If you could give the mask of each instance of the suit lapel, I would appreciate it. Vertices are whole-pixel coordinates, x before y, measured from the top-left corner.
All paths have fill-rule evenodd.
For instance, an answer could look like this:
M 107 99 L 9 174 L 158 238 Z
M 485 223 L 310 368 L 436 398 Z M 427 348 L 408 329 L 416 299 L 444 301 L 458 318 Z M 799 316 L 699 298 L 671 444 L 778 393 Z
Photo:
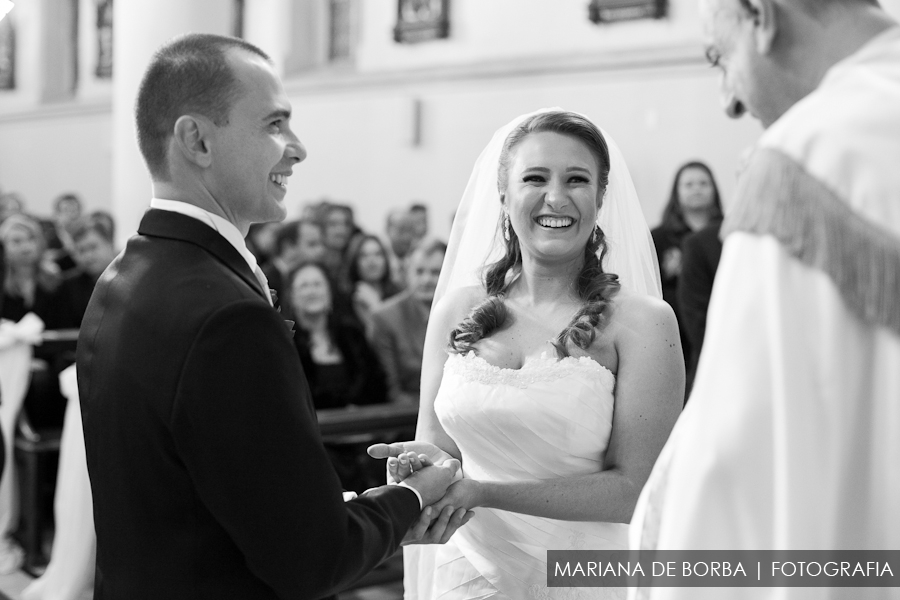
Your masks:
M 267 298 L 268 290 L 264 290 L 247 263 L 234 246 L 216 231 L 207 225 L 191 217 L 176 212 L 154 209 L 150 209 L 145 213 L 138 230 L 138 234 L 182 241 L 195 244 L 206 250 L 229 268 L 265 299 Z

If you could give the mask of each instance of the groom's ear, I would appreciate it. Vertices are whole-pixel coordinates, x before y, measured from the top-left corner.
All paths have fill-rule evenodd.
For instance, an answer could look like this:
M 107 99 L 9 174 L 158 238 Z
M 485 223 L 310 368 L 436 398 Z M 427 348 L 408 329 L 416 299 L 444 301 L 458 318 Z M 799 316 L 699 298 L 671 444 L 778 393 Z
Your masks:
M 182 115 L 175 123 L 173 134 L 174 150 L 189 162 L 203 168 L 210 167 L 212 160 L 211 146 L 209 136 L 210 132 L 209 121 L 200 115 Z

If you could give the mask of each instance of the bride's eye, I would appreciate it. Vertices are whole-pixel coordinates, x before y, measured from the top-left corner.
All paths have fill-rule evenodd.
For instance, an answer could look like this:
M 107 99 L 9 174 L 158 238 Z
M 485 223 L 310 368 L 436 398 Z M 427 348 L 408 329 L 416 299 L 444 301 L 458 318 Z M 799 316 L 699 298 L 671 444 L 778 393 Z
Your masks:
M 589 183 L 589 182 L 588 178 L 578 175 L 580 176 L 573 176 L 568 180 L 572 183 Z
M 545 178 L 544 177 L 540 175 L 533 174 L 531 175 L 526 175 L 523 179 L 524 182 L 545 182 Z

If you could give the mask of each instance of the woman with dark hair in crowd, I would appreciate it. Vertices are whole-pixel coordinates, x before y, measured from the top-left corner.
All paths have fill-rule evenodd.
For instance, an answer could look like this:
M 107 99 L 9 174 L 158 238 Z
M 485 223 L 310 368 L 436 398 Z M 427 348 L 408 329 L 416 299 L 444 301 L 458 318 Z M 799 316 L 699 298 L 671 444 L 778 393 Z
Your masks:
M 702 229 L 708 225 L 721 222 L 723 215 L 719 191 L 714 177 L 709 167 L 704 162 L 692 161 L 682 165 L 676 173 L 668 202 L 664 210 L 661 224 L 651 232 L 656 249 L 661 276 L 663 298 L 673 309 L 679 322 L 683 352 L 686 358 L 691 356 L 690 342 L 684 331 L 681 313 L 677 298 L 678 283 L 682 270 L 683 242 L 687 236 Z
M 347 255 L 347 280 L 350 286 L 348 292 L 351 297 L 356 315 L 366 328 L 370 327 L 372 314 L 383 306 L 384 301 L 400 292 L 400 288 L 393 282 L 390 262 L 386 248 L 378 237 L 366 233 L 353 239 L 348 248 Z
M 349 316 L 335 309 L 333 285 L 323 265 L 310 262 L 299 266 L 289 278 L 288 299 L 285 313 L 296 321 L 295 343 L 311 388 L 314 403 L 317 409 L 381 403 L 386 401 L 386 390 L 383 372 L 362 331 Z
M 290 276 L 287 302 L 282 305 L 287 317 L 296 321 L 294 340 L 311 392 L 316 410 L 387 402 L 387 388 L 384 373 L 361 328 L 339 310 L 335 310 L 333 299 L 333 285 L 324 266 L 319 263 L 309 262 L 299 266 Z M 346 489 L 361 492 L 377 484 L 383 476 L 383 467 L 365 455 L 365 447 L 371 440 L 367 439 L 349 439 L 325 445 Z
M 352 239 L 361 233 L 354 221 L 354 215 L 352 207 L 344 204 L 340 204 L 324 201 L 317 210 L 317 216 L 323 231 L 323 240 L 326 250 L 323 262 L 332 278 L 343 290 L 350 284 L 344 279 L 347 273 L 347 255 L 348 247 Z

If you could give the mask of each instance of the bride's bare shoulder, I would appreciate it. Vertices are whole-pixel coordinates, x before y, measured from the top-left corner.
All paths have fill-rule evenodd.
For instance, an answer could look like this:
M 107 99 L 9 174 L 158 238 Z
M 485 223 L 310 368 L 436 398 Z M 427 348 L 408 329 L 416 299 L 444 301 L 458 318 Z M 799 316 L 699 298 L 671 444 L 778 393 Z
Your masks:
M 622 288 L 613 299 L 613 308 L 610 325 L 614 325 L 620 340 L 625 341 L 640 339 L 645 340 L 660 340 L 672 338 L 679 340 L 677 322 L 672 308 L 662 299 L 632 292 Z
M 455 289 L 444 295 L 436 304 L 433 310 L 433 318 L 439 319 L 439 322 L 454 326 L 468 315 L 473 308 L 487 297 L 485 289 L 479 285 L 474 285 Z

